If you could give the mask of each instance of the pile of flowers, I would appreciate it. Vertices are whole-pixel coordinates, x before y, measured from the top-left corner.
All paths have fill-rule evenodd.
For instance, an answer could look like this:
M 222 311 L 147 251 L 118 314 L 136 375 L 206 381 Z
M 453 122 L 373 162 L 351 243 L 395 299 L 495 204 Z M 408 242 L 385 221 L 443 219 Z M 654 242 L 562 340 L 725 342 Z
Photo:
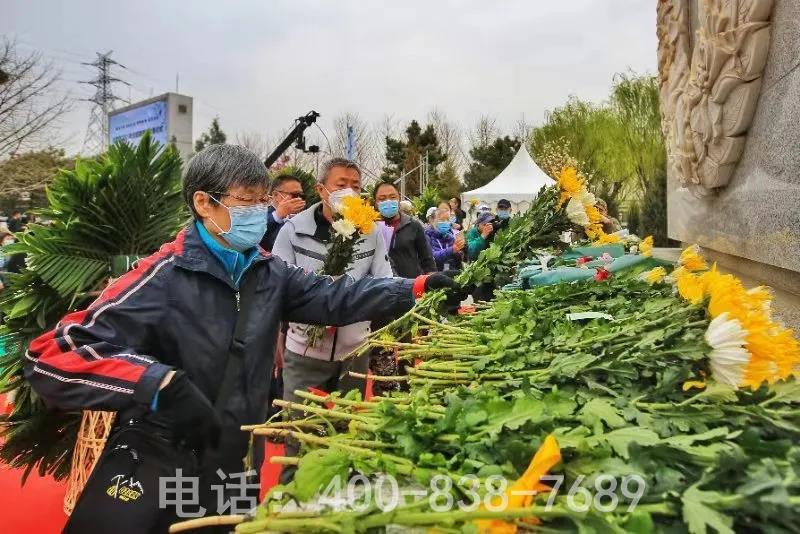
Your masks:
M 709 268 L 697 245 L 693 245 L 682 251 L 677 267 L 669 277 L 663 267 L 658 267 L 642 274 L 642 278 L 651 283 L 672 283 L 678 295 L 690 304 L 704 307 L 710 320 L 704 339 L 710 348 L 709 358 L 713 379 L 718 382 L 735 387 L 749 387 L 756 390 L 764 383 L 770 384 L 800 374 L 800 344 L 789 329 L 773 318 L 771 311 L 772 296 L 768 288 L 760 286 L 748 290 L 736 276 L 719 272 L 715 263 Z M 689 382 L 689 386 L 705 386 L 705 381 Z
M 609 234 L 604 231 L 602 224 L 603 216 L 597 207 L 597 197 L 587 189 L 586 180 L 582 179 L 574 167 L 568 166 L 561 169 L 557 182 L 561 191 L 558 205 L 562 206 L 566 201 L 566 214 L 571 222 L 582 227 L 586 235 L 592 242 L 594 246 L 609 244 L 622 244 L 633 253 L 637 252 L 646 256 L 650 256 L 653 245 L 653 239 L 651 235 L 640 241 L 632 236 L 627 238 L 616 234 Z

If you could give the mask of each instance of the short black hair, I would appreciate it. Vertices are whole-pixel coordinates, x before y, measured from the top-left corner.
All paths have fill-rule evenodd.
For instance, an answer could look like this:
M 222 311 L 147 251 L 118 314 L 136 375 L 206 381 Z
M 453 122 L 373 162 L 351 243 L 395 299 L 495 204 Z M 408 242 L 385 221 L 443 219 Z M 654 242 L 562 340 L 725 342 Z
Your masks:
M 500 199 L 497 204 L 497 208 L 500 209 L 506 209 L 511 208 L 511 204 L 509 200 L 505 199 Z
M 302 187 L 302 181 L 298 177 L 291 174 L 285 174 L 274 177 L 271 182 L 269 188 L 269 193 L 272 194 L 277 189 L 284 184 L 291 181 L 297 181 Z
M 227 191 L 232 187 L 239 186 L 268 188 L 268 176 L 266 167 L 257 154 L 242 146 L 225 144 L 214 144 L 197 153 L 189 160 L 183 180 L 183 191 L 184 199 L 195 218 L 200 219 L 194 208 L 193 196 L 195 192 L 202 191 L 210 193 Z
M 391 181 L 386 180 L 384 181 L 378 182 L 373 189 L 372 194 L 372 198 L 373 202 L 376 200 L 377 196 L 377 192 L 380 187 L 385 186 L 390 186 L 394 188 L 399 194 L 399 190 L 395 184 Z

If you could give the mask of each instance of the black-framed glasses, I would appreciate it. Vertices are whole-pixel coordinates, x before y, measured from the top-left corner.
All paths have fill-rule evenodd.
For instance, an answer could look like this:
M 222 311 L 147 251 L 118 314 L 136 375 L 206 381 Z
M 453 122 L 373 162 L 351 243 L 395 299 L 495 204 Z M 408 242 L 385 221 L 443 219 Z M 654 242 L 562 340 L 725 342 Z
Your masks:
M 276 190 L 274 193 L 278 193 L 289 196 L 290 197 L 294 199 L 300 199 L 305 200 L 305 194 L 302 192 L 292 192 Z
M 235 199 L 239 201 L 244 202 L 251 204 L 265 204 L 270 202 L 270 195 L 266 195 L 258 198 L 247 198 L 236 195 L 229 193 L 221 192 L 217 191 L 208 192 L 209 195 L 217 195 L 220 197 L 224 197 L 226 196 Z

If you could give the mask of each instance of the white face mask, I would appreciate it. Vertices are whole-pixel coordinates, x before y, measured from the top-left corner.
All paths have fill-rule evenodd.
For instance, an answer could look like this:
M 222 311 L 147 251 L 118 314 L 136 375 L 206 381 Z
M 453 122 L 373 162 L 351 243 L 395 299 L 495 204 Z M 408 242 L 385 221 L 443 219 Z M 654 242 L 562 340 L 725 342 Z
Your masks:
M 353 196 L 357 196 L 355 192 L 351 188 L 347 188 L 341 189 L 331 192 L 325 188 L 329 195 L 327 202 L 333 212 L 340 213 L 343 206 L 343 202 L 344 198 Z

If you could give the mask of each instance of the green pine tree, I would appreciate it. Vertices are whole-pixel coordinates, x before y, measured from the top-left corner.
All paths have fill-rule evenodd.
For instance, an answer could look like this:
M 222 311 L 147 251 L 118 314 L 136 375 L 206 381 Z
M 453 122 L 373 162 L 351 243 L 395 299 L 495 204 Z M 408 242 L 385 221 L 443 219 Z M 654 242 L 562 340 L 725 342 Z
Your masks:
M 496 138 L 494 142 L 490 144 L 473 146 L 470 150 L 470 156 L 473 160 L 468 171 L 464 174 L 464 190 L 468 191 L 476 189 L 486 184 L 496 177 L 511 161 L 519 149 L 521 144 L 519 138 L 506 136 Z
M 442 151 L 432 124 L 427 125 L 424 130 L 416 120 L 412 120 L 405 132 L 405 140 L 385 137 L 387 166 L 383 168 L 382 180 L 395 179 L 407 173 L 406 182 L 406 190 L 408 194 L 413 194 L 419 191 L 421 174 L 418 168 L 421 162 L 421 158 L 427 154 L 431 183 L 435 181 L 439 166 L 444 162 L 446 158 Z
M 196 140 L 195 145 L 195 152 L 199 152 L 208 146 L 215 144 L 225 144 L 227 137 L 220 127 L 218 117 L 215 117 L 212 121 L 208 131 L 202 134 L 199 139 Z
M 430 186 L 439 191 L 441 195 L 447 198 L 458 196 L 461 185 L 455 166 L 452 161 L 448 159 L 444 162 L 436 176 L 432 176 Z

